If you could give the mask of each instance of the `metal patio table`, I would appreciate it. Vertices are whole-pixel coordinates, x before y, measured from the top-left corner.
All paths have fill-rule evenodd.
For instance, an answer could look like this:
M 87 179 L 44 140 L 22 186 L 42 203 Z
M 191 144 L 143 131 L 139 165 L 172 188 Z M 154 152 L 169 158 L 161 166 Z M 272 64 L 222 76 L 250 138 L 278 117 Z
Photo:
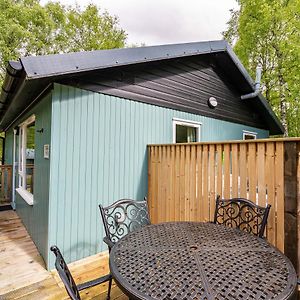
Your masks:
M 189 222 L 173 222 L 145 226 L 127 235 L 118 241 L 112 249 L 110 255 L 110 266 L 111 272 L 118 286 L 132 299 L 164 299 L 168 300 L 203 299 L 296 299 L 297 287 L 297 280 L 295 271 L 289 259 L 265 240 L 239 230 L 211 223 Z

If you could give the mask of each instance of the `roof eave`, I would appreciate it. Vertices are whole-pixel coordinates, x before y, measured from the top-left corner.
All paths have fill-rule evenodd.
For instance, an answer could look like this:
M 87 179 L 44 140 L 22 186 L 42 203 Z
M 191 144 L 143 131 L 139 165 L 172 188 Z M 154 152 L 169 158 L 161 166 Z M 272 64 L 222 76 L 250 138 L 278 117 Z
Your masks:
M 249 85 L 249 90 L 254 91 L 254 82 L 228 43 L 224 39 L 219 41 L 214 41 L 172 45 L 167 45 L 127 49 L 100 50 L 102 54 L 105 51 L 113 51 L 116 56 L 114 63 L 111 63 L 111 53 L 105 52 L 104 57 L 101 53 L 95 55 L 101 57 L 101 55 L 107 60 L 103 63 L 102 61 L 97 65 L 92 64 L 88 67 L 79 68 L 80 63 L 75 59 L 79 54 L 74 53 L 58 55 L 51 55 L 40 57 L 25 57 L 16 62 L 9 62 L 5 79 L 0 96 L 0 129 L 3 130 L 6 125 L 2 123 L 14 99 L 15 99 L 26 86 L 27 81 L 29 83 L 35 80 L 52 81 L 63 76 L 67 76 L 71 74 L 77 74 L 84 73 L 96 70 L 101 70 L 134 64 L 139 64 L 143 63 L 183 57 L 217 53 L 227 53 L 231 60 L 242 75 L 246 82 L 245 89 Z M 260 104 L 259 107 L 266 110 L 267 118 L 271 124 L 270 129 L 270 134 L 282 134 L 284 130 L 282 125 L 267 102 L 261 94 L 253 100 Z M 40 73 L 31 66 L 31 60 L 37 61 L 41 65 L 45 62 L 50 63 L 58 59 L 56 63 L 56 67 L 51 69 L 58 71 Z M 68 69 L 63 72 L 58 70 L 60 69 L 60 61 L 67 56 L 69 59 Z M 93 52 L 86 52 L 89 59 L 93 58 Z M 80 62 L 84 66 L 84 60 Z M 122 53 L 126 54 L 122 58 Z

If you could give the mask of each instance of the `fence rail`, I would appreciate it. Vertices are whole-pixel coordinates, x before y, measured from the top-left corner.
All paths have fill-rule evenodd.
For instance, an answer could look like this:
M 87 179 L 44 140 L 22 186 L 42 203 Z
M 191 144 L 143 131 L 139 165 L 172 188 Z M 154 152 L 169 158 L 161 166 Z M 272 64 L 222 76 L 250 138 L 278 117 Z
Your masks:
M 224 198 L 245 197 L 264 207 L 267 203 L 272 205 L 269 217 L 267 229 L 267 239 L 284 252 L 285 238 L 284 223 L 285 219 L 284 184 L 285 168 L 284 170 L 285 147 L 286 140 L 281 139 L 275 140 L 240 141 L 209 143 L 176 144 L 164 145 L 148 145 L 149 180 L 148 193 L 151 218 L 154 223 L 166 221 L 213 221 L 216 195 L 220 195 Z M 298 139 L 292 140 L 296 144 L 300 143 Z

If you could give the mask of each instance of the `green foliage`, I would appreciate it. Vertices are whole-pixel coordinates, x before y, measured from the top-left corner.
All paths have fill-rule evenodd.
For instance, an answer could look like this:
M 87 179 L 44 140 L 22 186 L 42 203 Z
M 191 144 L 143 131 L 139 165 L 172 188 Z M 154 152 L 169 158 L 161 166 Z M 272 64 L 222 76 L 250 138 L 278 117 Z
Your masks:
M 26 129 L 26 140 L 27 144 L 26 145 L 26 149 L 35 149 L 35 135 L 36 133 L 35 128 L 35 123 L 31 123 Z
M 231 12 L 231 18 L 228 24 L 228 30 L 222 34 L 231 42 L 236 42 L 234 49 L 241 60 L 252 76 L 255 76 L 255 69 L 258 64 L 262 64 L 262 73 L 263 93 L 280 119 L 285 129 L 285 135 L 294 136 L 300 136 L 299 110 L 300 72 L 300 0 L 239 0 L 240 10 Z
M 90 4 L 83 11 L 78 7 L 65 6 L 57 2 L 50 2 L 44 6 L 40 5 L 39 0 L 0 0 L 0 87 L 4 78 L 5 70 L 8 60 L 16 60 L 21 56 L 50 54 L 113 48 L 120 48 L 125 46 L 126 34 L 118 25 L 118 18 L 100 10 L 96 5 Z

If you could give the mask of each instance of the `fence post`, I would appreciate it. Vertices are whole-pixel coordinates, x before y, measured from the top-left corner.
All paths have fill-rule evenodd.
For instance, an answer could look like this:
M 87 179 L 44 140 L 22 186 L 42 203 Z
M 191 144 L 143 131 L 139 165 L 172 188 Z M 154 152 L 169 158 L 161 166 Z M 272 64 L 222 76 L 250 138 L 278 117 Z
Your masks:
M 297 155 L 296 160 L 297 158 L 297 174 L 296 172 L 297 180 L 297 233 L 298 231 L 297 248 L 298 246 L 297 252 L 298 264 L 296 269 L 297 271 L 298 276 L 299 278 L 300 270 L 300 221 L 299 223 L 300 217 L 300 143 L 298 142 L 296 143 L 297 147 L 296 154 Z
M 298 247 L 297 216 L 298 188 L 298 167 L 299 162 L 298 155 L 298 142 L 289 142 L 285 141 L 284 144 L 284 197 L 284 224 L 285 228 L 284 251 L 286 256 L 290 259 L 294 266 L 297 271 L 298 268 Z

